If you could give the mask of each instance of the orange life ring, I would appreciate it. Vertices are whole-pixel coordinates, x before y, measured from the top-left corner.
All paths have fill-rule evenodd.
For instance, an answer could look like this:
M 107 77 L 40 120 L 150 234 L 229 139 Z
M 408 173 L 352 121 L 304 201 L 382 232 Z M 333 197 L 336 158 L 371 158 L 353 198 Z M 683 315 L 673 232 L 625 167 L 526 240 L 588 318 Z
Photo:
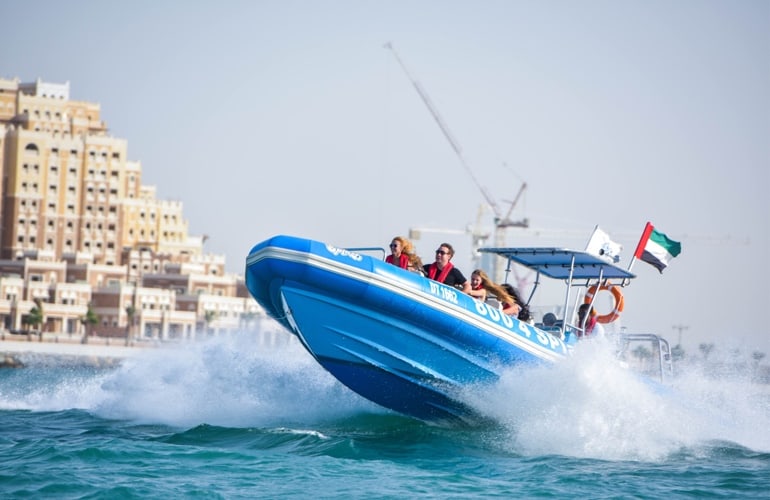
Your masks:
M 624 309 L 624 298 L 619 286 L 611 284 L 604 284 L 597 288 L 597 284 L 592 286 L 587 290 L 583 303 L 590 304 L 597 291 L 607 290 L 611 292 L 613 297 L 613 308 L 611 312 L 597 317 L 597 322 L 605 324 L 610 323 L 617 320 Z

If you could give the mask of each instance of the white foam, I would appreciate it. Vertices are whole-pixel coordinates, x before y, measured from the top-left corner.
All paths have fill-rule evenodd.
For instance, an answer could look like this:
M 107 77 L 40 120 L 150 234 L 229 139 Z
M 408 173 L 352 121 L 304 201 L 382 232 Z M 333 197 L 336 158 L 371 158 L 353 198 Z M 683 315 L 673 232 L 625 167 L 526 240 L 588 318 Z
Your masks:
M 315 362 L 296 342 L 265 348 L 256 348 L 253 341 L 246 337 L 238 339 L 221 339 L 181 346 L 173 351 L 165 350 L 129 360 L 102 384 L 102 400 L 94 402 L 94 410 L 104 416 L 184 426 L 202 423 L 226 426 L 255 426 L 279 423 L 303 423 L 350 414 L 364 409 L 376 411 L 376 407 L 345 388 Z
M 616 362 L 610 345 L 595 341 L 581 344 L 572 359 L 553 366 L 511 370 L 492 388 L 470 391 L 467 396 L 471 403 L 502 424 L 507 433 L 501 445 L 514 452 L 529 455 L 559 455 L 617 460 L 658 460 L 685 447 L 698 447 L 708 440 L 727 440 L 755 450 L 770 451 L 770 394 L 765 386 L 752 385 L 746 378 L 731 380 L 708 380 L 696 374 L 683 374 L 675 379 L 673 386 L 661 386 L 637 375 Z

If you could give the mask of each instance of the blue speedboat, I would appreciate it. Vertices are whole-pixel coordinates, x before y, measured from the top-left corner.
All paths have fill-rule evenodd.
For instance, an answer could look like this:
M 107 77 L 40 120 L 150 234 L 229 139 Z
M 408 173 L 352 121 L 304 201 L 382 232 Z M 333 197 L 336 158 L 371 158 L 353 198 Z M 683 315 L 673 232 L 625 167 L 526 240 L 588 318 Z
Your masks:
M 473 422 L 479 416 L 459 399 L 459 390 L 469 384 L 494 383 L 504 368 L 527 363 L 553 363 L 569 355 L 570 349 L 560 332 L 550 333 L 502 313 L 497 307 L 474 299 L 458 290 L 389 264 L 365 253 L 297 237 L 276 236 L 254 246 L 246 260 L 246 285 L 253 296 L 269 315 L 297 336 L 304 346 L 324 368 L 345 385 L 365 398 L 400 413 L 433 422 Z M 572 274 L 585 273 L 590 266 L 592 276 L 599 272 L 610 278 L 626 272 L 587 254 L 581 254 L 583 262 L 580 266 L 571 265 Z

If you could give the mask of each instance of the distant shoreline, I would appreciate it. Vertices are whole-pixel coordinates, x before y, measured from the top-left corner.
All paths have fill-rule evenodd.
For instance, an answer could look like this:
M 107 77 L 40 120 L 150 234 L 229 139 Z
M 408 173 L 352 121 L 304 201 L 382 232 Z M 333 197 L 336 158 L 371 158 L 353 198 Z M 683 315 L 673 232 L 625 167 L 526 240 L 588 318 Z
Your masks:
M 155 339 L 134 339 L 127 346 L 125 338 L 90 336 L 86 344 L 82 342 L 83 336 L 79 334 L 71 334 L 44 332 L 41 340 L 38 334 L 27 335 L 4 332 L 0 334 L 0 369 L 7 368 L 21 367 L 41 361 L 47 362 L 53 359 L 68 359 L 80 363 L 98 366 L 112 365 L 129 358 L 137 357 L 156 350 L 177 347 L 196 340 L 175 340 L 162 342 Z M 280 329 L 268 327 L 261 330 L 249 333 L 254 334 L 255 348 L 270 348 L 296 341 L 296 337 Z
M 26 365 L 28 357 L 49 356 L 75 358 L 87 363 L 100 365 L 107 364 L 136 356 L 155 348 L 154 344 L 148 343 L 141 345 L 126 346 L 124 339 L 106 339 L 98 337 L 90 337 L 88 343 L 81 343 L 82 336 L 71 336 L 64 334 L 47 334 L 41 342 L 36 336 L 6 335 L 0 341 L 0 367 L 20 367 Z

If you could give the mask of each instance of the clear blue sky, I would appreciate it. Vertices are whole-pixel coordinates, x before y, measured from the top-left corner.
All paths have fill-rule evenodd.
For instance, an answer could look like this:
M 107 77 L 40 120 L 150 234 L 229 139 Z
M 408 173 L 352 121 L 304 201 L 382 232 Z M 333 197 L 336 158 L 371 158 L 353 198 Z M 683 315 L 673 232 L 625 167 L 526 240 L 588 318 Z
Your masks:
M 0 76 L 71 83 L 72 98 L 99 103 L 112 134 L 128 140 L 130 159 L 142 161 L 145 184 L 157 185 L 159 198 L 182 201 L 192 234 L 209 234 L 206 251 L 226 255 L 230 271 L 241 272 L 250 246 L 274 234 L 285 233 L 319 239 L 341 246 L 386 245 L 392 236 L 418 226 L 457 231 L 475 223 L 482 197 L 384 42 L 391 41 L 442 114 L 480 182 L 503 207 L 525 180 L 529 186 L 513 217 L 528 217 L 534 227 L 568 232 L 563 239 L 508 231 L 508 244 L 554 244 L 582 248 L 596 223 L 624 244 L 623 265 L 627 263 L 647 219 L 683 245 L 683 252 L 662 275 L 644 263 L 634 266 L 640 278 L 627 289 L 624 325 L 677 338 L 671 326 L 684 323 L 683 344 L 694 350 L 699 342 L 746 341 L 745 348 L 770 349 L 763 315 L 770 300 L 768 267 L 770 162 L 770 1 L 424 1 L 60 2 L 34 1 L 0 3 L 4 29 L 0 55 Z M 469 236 L 438 232 L 425 234 L 416 247 L 427 260 L 441 239 L 458 246 L 457 264 L 470 275 Z M 491 227 L 489 211 L 480 221 Z

